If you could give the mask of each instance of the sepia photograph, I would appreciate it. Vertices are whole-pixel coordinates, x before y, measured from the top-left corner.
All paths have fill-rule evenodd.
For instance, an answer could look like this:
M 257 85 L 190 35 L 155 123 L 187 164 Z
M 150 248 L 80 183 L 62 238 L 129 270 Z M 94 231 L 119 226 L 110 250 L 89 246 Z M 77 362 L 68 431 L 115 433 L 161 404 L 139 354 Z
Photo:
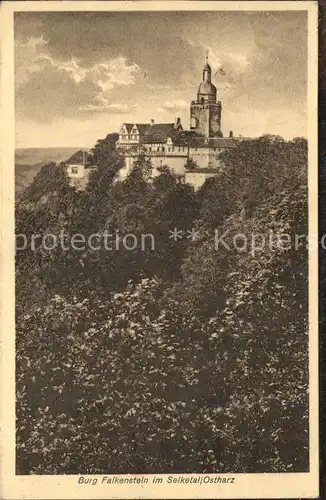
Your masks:
M 8 183 L 3 183 L 3 214 L 11 212 L 7 233 L 12 235 L 2 254 L 2 266 L 10 284 L 2 289 L 8 315 L 2 330 L 8 339 L 7 376 L 11 443 L 7 469 L 20 486 L 2 498 L 262 498 L 261 490 L 271 498 L 318 497 L 318 367 L 317 254 L 319 245 L 317 229 L 317 10 L 315 2 L 239 2 L 236 9 L 228 2 L 61 2 L 34 2 L 16 2 L 4 11 L 12 23 L 5 41 L 3 90 L 12 77 L 12 97 L 2 101 L 12 119 L 6 150 L 15 165 L 6 164 Z M 48 487 L 45 496 L 37 484 Z

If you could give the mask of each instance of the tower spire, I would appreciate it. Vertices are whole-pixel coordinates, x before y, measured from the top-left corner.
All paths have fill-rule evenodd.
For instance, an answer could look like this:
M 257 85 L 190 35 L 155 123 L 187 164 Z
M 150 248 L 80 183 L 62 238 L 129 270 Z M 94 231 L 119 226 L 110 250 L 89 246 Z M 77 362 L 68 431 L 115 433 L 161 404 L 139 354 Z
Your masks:
M 208 49 L 206 52 L 206 63 L 203 69 L 203 81 L 206 81 L 211 82 L 211 68 L 209 64 L 208 63 Z

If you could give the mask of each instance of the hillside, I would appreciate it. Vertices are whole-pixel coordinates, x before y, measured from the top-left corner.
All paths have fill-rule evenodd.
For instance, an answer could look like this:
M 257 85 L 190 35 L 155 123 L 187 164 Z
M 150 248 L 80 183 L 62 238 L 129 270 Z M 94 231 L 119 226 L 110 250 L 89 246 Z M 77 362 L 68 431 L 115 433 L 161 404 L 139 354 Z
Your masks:
M 15 164 L 15 189 L 17 195 L 33 182 L 33 180 L 44 164 L 40 163 L 35 165 L 27 165 Z
M 222 155 L 224 168 L 218 177 L 211 179 L 196 193 L 190 185 L 181 183 L 166 166 L 150 184 L 151 163 L 144 157 L 139 158 L 126 180 L 116 183 L 115 176 L 124 161 L 117 153 L 98 146 L 98 167 L 84 193 L 71 189 L 64 169 L 52 163 L 41 169 L 16 206 L 16 234 L 25 234 L 28 240 L 35 234 L 65 235 L 64 245 L 37 245 L 16 252 L 16 304 L 17 474 L 68 474 L 201 472 L 210 473 L 307 472 L 309 468 L 308 375 L 308 277 L 306 244 L 297 247 L 277 244 L 277 235 L 287 235 L 292 243 L 296 234 L 307 234 L 307 140 L 299 139 L 287 142 L 276 136 L 267 136 L 242 142 Z M 96 245 L 109 233 L 115 235 L 108 246 L 74 248 L 71 238 L 78 233 L 88 241 L 96 233 Z M 142 235 L 152 235 L 155 244 L 128 246 L 123 243 L 129 233 L 140 242 Z M 226 235 L 225 243 L 217 246 L 216 232 Z M 175 227 L 183 231 L 180 238 L 170 238 Z
M 52 162 L 62 162 L 73 158 L 75 154 L 79 155 L 84 148 L 30 148 L 16 149 L 15 154 L 15 186 L 16 196 L 20 197 L 22 193 L 27 187 L 31 185 L 35 177 L 44 165 L 48 165 Z M 118 139 L 118 134 L 114 133 L 110 133 L 103 139 L 99 139 L 88 155 L 88 161 L 97 164 L 104 160 L 110 153 L 116 149 L 116 142 Z
M 76 151 L 81 148 L 57 148 L 18 148 L 15 152 L 15 190 L 17 195 L 28 186 L 31 184 L 35 176 L 40 170 L 42 166 L 50 162 L 60 162 L 65 160 L 71 156 Z

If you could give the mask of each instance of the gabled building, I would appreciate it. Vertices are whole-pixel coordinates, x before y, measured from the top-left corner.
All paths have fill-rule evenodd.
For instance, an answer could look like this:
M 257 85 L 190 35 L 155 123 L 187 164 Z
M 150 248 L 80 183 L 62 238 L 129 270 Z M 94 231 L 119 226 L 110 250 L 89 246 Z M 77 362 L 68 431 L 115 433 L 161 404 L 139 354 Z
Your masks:
M 141 124 L 123 123 L 120 129 L 119 134 L 119 142 L 118 140 L 119 145 L 131 145 L 138 144 L 141 138 L 146 132 L 150 128 L 150 124 Z
M 123 123 L 119 132 L 119 139 L 117 143 L 117 150 L 121 152 L 125 158 L 125 167 L 119 173 L 120 179 L 124 179 L 129 173 L 134 161 L 141 153 L 151 157 L 153 165 L 154 175 L 157 167 L 163 164 L 163 159 L 167 155 L 173 159 L 173 144 L 176 137 L 183 129 L 181 123 L 180 118 L 176 118 L 175 122 L 169 123 L 155 123 L 153 119 L 149 124 L 139 124 Z
M 126 178 L 132 168 L 134 162 L 141 154 L 150 159 L 153 168 L 152 177 L 158 175 L 160 166 L 167 165 L 179 177 L 181 181 L 189 183 L 197 189 L 204 183 L 206 179 L 218 175 L 222 167 L 219 154 L 227 149 L 236 147 L 237 141 L 245 139 L 239 137 L 235 138 L 231 131 L 228 138 L 223 137 L 221 125 L 222 121 L 222 105 L 218 98 L 217 90 L 212 81 L 212 71 L 207 59 L 203 69 L 202 79 L 197 90 L 197 98 L 190 103 L 190 127 L 187 131 L 182 126 L 180 118 L 168 123 L 156 123 L 153 119 L 148 123 L 122 123 L 114 146 L 125 158 L 124 166 L 118 173 L 117 180 L 122 180 Z M 79 151 L 66 162 L 67 170 L 71 185 L 79 189 L 85 189 L 90 174 L 97 166 L 92 164 L 91 155 L 86 151 Z
M 237 140 L 231 132 L 228 138 L 224 138 L 221 127 L 222 115 L 222 104 L 217 98 L 217 90 L 212 81 L 212 70 L 206 59 L 202 79 L 198 88 L 197 99 L 190 102 L 190 130 L 184 130 L 179 117 L 172 123 L 156 123 L 152 120 L 146 124 L 123 123 L 120 129 L 117 149 L 125 156 L 125 166 L 119 173 L 120 179 L 124 179 L 131 170 L 134 161 L 141 153 L 150 158 L 153 168 L 153 176 L 157 175 L 159 166 L 168 165 L 183 181 L 191 184 L 197 189 L 204 183 L 207 178 L 217 175 L 222 167 L 218 157 L 222 151 L 236 146 Z
M 70 186 L 74 187 L 79 190 L 84 190 L 89 180 L 89 175 L 98 167 L 95 165 L 93 165 L 91 154 L 86 150 L 80 150 L 75 153 L 67 160 L 63 163 L 65 163 L 67 175 L 69 179 Z
M 149 128 L 144 135 L 143 139 L 143 143 L 149 146 L 156 144 L 162 147 L 166 144 L 167 140 L 175 138 L 179 132 L 183 130 L 181 123 L 180 118 L 177 118 L 175 122 L 171 123 L 154 123 L 153 119 Z

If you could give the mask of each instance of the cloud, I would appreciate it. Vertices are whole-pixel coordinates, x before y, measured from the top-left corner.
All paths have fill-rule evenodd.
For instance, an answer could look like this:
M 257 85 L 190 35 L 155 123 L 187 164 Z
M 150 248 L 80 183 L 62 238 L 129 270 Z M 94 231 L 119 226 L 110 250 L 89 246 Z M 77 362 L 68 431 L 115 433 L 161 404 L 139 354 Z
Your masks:
M 250 127 L 249 131 L 239 132 L 256 134 L 255 129 L 267 127 L 272 131 L 279 126 L 277 117 L 260 126 L 263 121 L 255 112 L 262 111 L 266 116 L 275 109 L 284 109 L 283 122 L 288 114 L 294 128 L 306 105 L 307 73 L 307 17 L 305 12 L 225 12 L 189 12 L 20 12 L 15 14 L 16 108 L 17 122 L 34 123 L 38 131 L 44 127 L 47 144 L 54 144 L 66 134 L 61 134 L 61 127 L 65 127 L 68 144 L 70 134 L 78 134 L 79 129 L 104 132 L 118 129 L 123 113 L 133 112 L 129 121 L 147 121 L 156 114 L 180 116 L 187 127 L 189 116 L 189 103 L 195 98 L 202 74 L 206 50 L 213 72 L 213 82 L 218 90 L 218 97 L 222 102 L 224 132 L 229 128 L 235 131 L 245 126 Z M 221 66 L 226 74 L 215 74 Z M 19 131 L 25 141 L 23 128 Z M 231 121 L 232 112 L 237 116 Z
M 122 113 L 120 114 L 125 114 L 129 113 L 134 110 L 134 107 L 126 105 L 127 104 L 121 104 L 115 103 L 117 104 L 113 104 L 109 105 L 107 109 L 112 113 L 118 113 L 116 114 Z
M 247 114 L 247 121 L 242 120 L 243 112 L 241 111 L 229 112 L 227 119 L 227 129 L 233 130 L 236 135 L 241 135 L 245 137 L 250 136 L 261 136 L 268 133 L 272 133 L 281 136 L 287 140 L 296 136 L 306 136 L 306 118 L 295 111 L 279 108 L 271 110 L 250 110 Z
M 91 113 L 101 113 L 105 112 L 113 114 L 128 114 L 135 110 L 135 106 L 130 106 L 126 104 L 116 103 L 109 104 L 107 99 L 102 100 L 98 99 L 98 104 L 94 103 L 88 104 L 79 108 L 80 112 Z
M 38 59 L 44 55 L 42 51 L 44 50 L 47 44 L 46 40 L 41 36 L 39 37 L 31 37 L 25 42 L 16 41 L 15 46 L 15 83 L 17 88 L 23 83 L 28 80 L 33 73 L 41 71 L 41 67 L 39 63 L 38 64 Z
M 237 71 L 244 72 L 247 68 L 249 66 L 250 62 L 248 58 L 245 54 L 238 53 L 234 53 L 230 52 L 232 53 L 226 53 L 224 57 L 227 63 L 227 59 L 228 60 L 232 63 L 233 62 L 237 69 Z
M 139 71 L 139 66 L 134 63 L 127 63 L 126 58 L 121 56 L 109 59 L 104 62 L 98 62 L 90 66 L 84 66 L 78 58 L 72 57 L 66 60 L 57 59 L 50 53 L 47 41 L 42 37 L 31 37 L 26 41 L 16 41 L 16 70 L 15 75 L 16 91 L 21 113 L 25 114 L 24 109 L 30 113 L 31 109 L 30 103 L 34 100 L 39 109 L 31 112 L 35 117 L 40 116 L 42 107 L 46 108 L 46 101 L 40 98 L 40 92 L 44 92 L 49 97 L 49 101 L 56 97 L 58 88 L 60 88 L 62 105 L 54 109 L 48 101 L 49 107 L 54 114 L 61 114 L 61 110 L 64 106 L 68 114 L 67 103 L 75 101 L 79 103 L 72 112 L 80 112 L 96 113 L 106 111 L 113 113 L 129 113 L 132 108 L 128 105 L 109 103 L 108 96 L 111 90 L 119 86 L 127 86 L 135 84 L 135 78 Z M 24 104 L 24 95 L 28 98 L 29 102 Z M 70 93 L 75 93 L 77 100 L 71 97 Z M 45 109 L 45 115 L 49 117 L 49 113 Z M 36 91 L 34 97 L 32 91 Z
M 212 73 L 216 75 L 219 69 L 224 69 L 225 75 L 240 75 L 246 71 L 251 62 L 249 54 L 231 51 L 220 51 L 208 45 L 203 44 L 201 47 L 202 51 L 206 53 L 208 58 L 209 63 L 212 68 Z
M 130 85 L 135 83 L 135 76 L 139 71 L 139 66 L 135 64 L 128 65 L 125 57 L 119 57 L 109 61 L 106 63 L 99 63 L 90 68 L 89 71 L 88 77 L 96 82 L 104 92 L 111 89 L 117 85 Z
M 59 71 L 63 71 L 69 74 L 73 80 L 77 83 L 88 79 L 99 85 L 103 91 L 111 90 L 115 85 L 129 85 L 135 83 L 135 76 L 139 70 L 138 64 L 127 64 L 126 58 L 120 56 L 104 62 L 97 63 L 88 67 L 81 64 L 79 59 L 72 57 L 66 60 L 55 59 L 47 49 L 47 42 L 42 35 L 38 38 L 32 37 L 25 42 L 16 41 L 16 82 L 20 83 L 27 80 L 31 74 L 44 71 L 49 63 L 55 69 Z
M 163 105 L 159 108 L 156 110 L 159 112 L 176 112 L 180 110 L 189 108 L 189 103 L 184 100 L 180 99 L 176 99 L 174 100 L 169 100 L 165 101 Z
M 65 71 L 77 84 L 85 80 L 88 70 L 79 66 L 79 62 L 73 58 L 69 61 L 62 62 L 53 60 L 54 59 L 48 58 L 50 61 L 53 67 L 59 71 Z
M 39 33 L 43 33 L 51 49 L 51 53 L 54 58 L 68 60 L 73 55 L 80 61 L 82 66 L 88 67 L 100 63 L 106 63 L 111 59 L 117 59 L 123 55 L 128 61 L 128 65 L 136 63 L 142 70 L 142 75 L 146 74 L 148 82 L 153 85 L 159 84 L 163 85 L 170 81 L 172 86 L 188 77 L 193 71 L 193 66 L 196 55 L 182 33 L 175 29 L 176 22 L 179 26 L 181 20 L 185 25 L 185 31 L 193 30 L 189 23 L 194 24 L 190 19 L 194 13 L 185 20 L 185 12 L 55 12 L 30 13 L 18 13 L 15 17 L 15 28 L 16 36 L 25 37 Z

